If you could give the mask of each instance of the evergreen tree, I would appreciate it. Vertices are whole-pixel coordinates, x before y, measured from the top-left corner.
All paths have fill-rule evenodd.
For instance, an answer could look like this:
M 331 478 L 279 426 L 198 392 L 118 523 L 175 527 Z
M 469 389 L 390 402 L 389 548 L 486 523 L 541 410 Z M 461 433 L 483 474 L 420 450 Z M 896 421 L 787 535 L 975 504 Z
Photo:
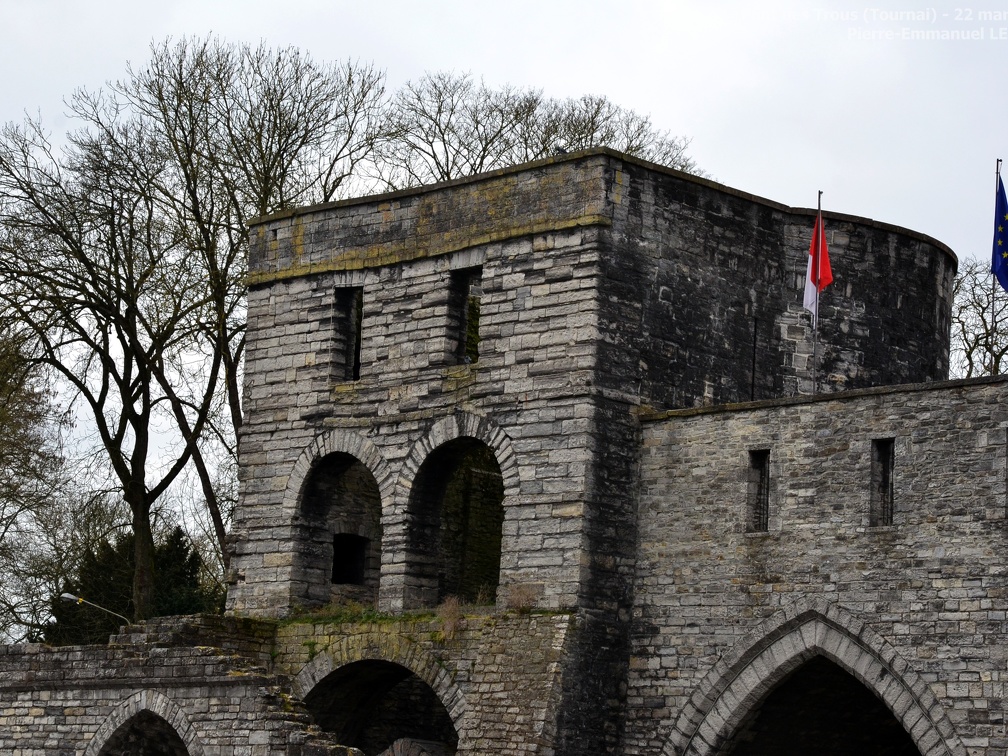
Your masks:
M 181 528 L 177 527 L 155 546 L 155 569 L 154 616 L 163 616 L 220 612 L 223 607 L 224 592 L 220 587 L 207 585 L 203 578 L 203 565 L 199 554 L 193 549 Z M 102 542 L 97 549 L 87 553 L 78 568 L 76 577 L 65 584 L 64 591 L 111 611 L 128 617 L 133 616 L 132 587 L 134 548 L 134 535 L 130 532 L 111 541 Z M 53 620 L 43 632 L 45 642 L 56 645 L 105 643 L 123 623 L 119 618 L 85 603 L 72 604 L 54 597 L 51 607 Z

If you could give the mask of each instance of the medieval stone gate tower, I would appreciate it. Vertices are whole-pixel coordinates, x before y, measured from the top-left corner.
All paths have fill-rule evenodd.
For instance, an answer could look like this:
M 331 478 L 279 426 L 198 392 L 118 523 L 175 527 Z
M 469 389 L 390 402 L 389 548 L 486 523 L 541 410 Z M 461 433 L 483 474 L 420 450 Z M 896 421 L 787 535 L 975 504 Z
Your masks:
M 123 671 L 118 688 L 88 666 L 115 668 L 115 650 L 73 673 L 78 701 L 91 695 L 93 724 L 76 741 L 79 752 L 112 753 L 103 743 L 142 742 L 147 727 L 179 733 L 175 753 L 274 753 L 341 752 L 337 742 L 369 753 L 648 754 L 847 752 L 866 749 L 861 736 L 888 753 L 1005 754 L 1003 716 L 1008 566 L 1004 529 L 1008 446 L 1001 380 L 945 384 L 954 254 L 921 234 L 859 218 L 826 217 L 836 281 L 821 304 L 816 396 L 812 397 L 812 331 L 801 301 L 812 215 L 600 149 L 430 187 L 310 208 L 262 219 L 252 229 L 241 505 L 236 514 L 227 622 L 156 622 L 117 639 L 129 653 L 155 655 L 162 671 L 153 683 Z M 214 704 L 200 703 L 201 675 L 187 667 L 194 648 L 212 657 Z M 49 665 L 66 652 L 36 650 Z M 854 732 L 846 752 L 829 748 Z

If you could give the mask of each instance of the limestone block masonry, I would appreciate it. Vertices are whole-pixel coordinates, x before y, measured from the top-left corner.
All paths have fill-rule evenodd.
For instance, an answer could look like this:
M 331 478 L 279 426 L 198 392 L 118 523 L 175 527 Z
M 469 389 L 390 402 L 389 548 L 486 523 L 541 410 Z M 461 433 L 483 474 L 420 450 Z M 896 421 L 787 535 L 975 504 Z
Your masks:
M 1003 378 L 948 383 L 949 317 L 957 259 L 946 246 L 921 234 L 863 218 L 824 214 L 835 283 L 822 296 L 818 334 L 801 304 L 814 210 L 792 208 L 606 150 L 592 150 L 429 187 L 294 210 L 256 221 L 251 229 L 240 501 L 235 516 L 226 618 L 167 618 L 123 631 L 107 648 L 10 647 L 0 653 L 0 748 L 17 753 L 111 754 L 164 741 L 167 754 L 664 754 L 906 753 L 1008 755 L 1003 709 L 1008 613 L 1008 415 L 1002 407 Z
M 817 654 L 829 658 L 874 692 L 913 736 L 921 753 L 1006 753 L 1004 717 L 1008 661 L 1006 554 L 1008 550 L 1008 410 L 1003 379 L 864 390 L 801 402 L 777 401 L 751 404 L 743 408 L 679 411 L 650 416 L 643 423 L 640 526 L 631 659 L 627 753 L 717 753 L 748 712 L 737 704 L 777 684 L 801 661 Z M 891 524 L 871 525 L 873 441 L 894 439 Z M 756 533 L 748 523 L 748 452 L 753 449 L 770 449 L 769 527 Z

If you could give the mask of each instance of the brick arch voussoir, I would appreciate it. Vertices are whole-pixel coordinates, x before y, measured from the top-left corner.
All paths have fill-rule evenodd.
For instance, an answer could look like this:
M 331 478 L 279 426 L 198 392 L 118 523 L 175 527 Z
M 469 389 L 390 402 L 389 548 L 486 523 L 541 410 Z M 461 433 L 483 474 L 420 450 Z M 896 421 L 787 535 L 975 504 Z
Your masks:
M 136 716 L 145 711 L 151 712 L 167 722 L 174 730 L 185 745 L 190 756 L 204 756 L 205 752 L 200 738 L 195 728 L 183 710 L 169 698 L 163 694 L 153 690 L 143 690 L 135 693 L 119 705 L 105 720 L 90 740 L 82 756 L 98 756 L 102 749 L 118 730 Z
M 368 439 L 353 431 L 338 428 L 329 430 L 319 435 L 302 451 L 294 465 L 289 476 L 283 500 L 284 511 L 293 516 L 297 513 L 303 492 L 309 476 L 316 463 L 325 456 L 334 453 L 344 453 L 354 457 L 367 467 L 376 481 L 382 501 L 387 502 L 391 501 L 395 486 L 395 479 L 391 466 L 377 447 Z
M 465 696 L 441 661 L 406 636 L 392 632 L 375 632 L 343 637 L 332 644 L 326 652 L 318 653 L 292 680 L 292 693 L 302 700 L 330 674 L 347 665 L 362 661 L 377 660 L 395 663 L 409 670 L 430 687 L 446 709 L 457 732 L 461 732 L 466 706 Z
M 506 499 L 518 490 L 519 476 L 517 461 L 512 442 L 506 432 L 490 419 L 457 409 L 453 414 L 436 421 L 424 436 L 415 442 L 402 465 L 396 486 L 396 500 L 401 503 L 408 501 L 409 493 L 421 465 L 434 450 L 446 443 L 464 437 L 473 438 L 483 443 L 493 451 L 502 475 Z
M 967 756 L 965 748 L 932 690 L 888 641 L 837 604 L 818 599 L 792 605 L 765 621 L 733 646 L 708 672 L 681 711 L 662 750 L 662 756 L 714 756 L 759 701 L 793 670 L 814 656 L 823 656 L 838 665 L 875 693 L 901 723 L 924 756 Z

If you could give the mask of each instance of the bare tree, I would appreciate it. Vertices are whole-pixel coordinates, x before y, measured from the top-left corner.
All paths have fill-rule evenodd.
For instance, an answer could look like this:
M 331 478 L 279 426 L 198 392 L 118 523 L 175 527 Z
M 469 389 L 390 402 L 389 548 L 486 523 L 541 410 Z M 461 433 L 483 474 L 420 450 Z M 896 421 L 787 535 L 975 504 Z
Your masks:
M 8 319 L 0 319 L 0 397 L 0 544 L 23 512 L 30 510 L 47 497 L 55 484 L 54 473 L 61 461 L 58 449 L 46 431 L 50 412 L 47 392 L 31 374 L 20 344 Z
M 494 89 L 468 75 L 436 71 L 407 84 L 393 96 L 389 118 L 389 135 L 381 141 L 376 158 L 377 175 L 384 187 L 394 189 L 456 178 L 549 156 L 562 152 L 604 146 L 688 172 L 700 173 L 695 164 L 687 155 L 688 140 L 655 129 L 648 117 L 617 106 L 604 97 L 594 96 L 562 100 L 545 98 L 539 90 L 510 87 Z
M 382 133 L 384 102 L 383 75 L 371 67 L 346 63 L 321 65 L 292 48 L 280 50 L 226 45 L 209 38 L 156 45 L 149 65 L 115 88 L 122 98 L 156 132 L 171 165 L 166 181 L 156 186 L 156 200 L 182 232 L 192 262 L 201 269 L 208 297 L 193 347 L 198 352 L 220 358 L 220 371 L 210 362 L 199 375 L 189 375 L 190 384 L 201 383 L 206 390 L 218 388 L 222 412 L 213 416 L 212 437 L 224 447 L 224 467 L 235 468 L 227 459 L 237 460 L 236 440 L 242 422 L 240 376 L 244 345 L 244 279 L 248 220 L 297 205 L 333 200 L 347 192 L 359 163 L 369 157 Z M 225 519 L 214 471 L 199 444 L 192 456 L 225 562 Z M 181 397 L 171 405 L 180 431 L 185 439 L 195 435 L 191 406 Z
M 689 139 L 655 129 L 649 117 L 617 106 L 605 97 L 588 95 L 580 98 L 549 103 L 549 107 L 557 110 L 559 115 L 546 120 L 560 124 L 556 138 L 566 150 L 579 150 L 597 146 L 605 146 L 645 160 L 687 172 L 702 175 L 695 163 L 687 154 Z
M 70 419 L 56 407 L 49 372 L 35 367 L 24 326 L 6 310 L 0 320 L 0 576 L 0 642 L 37 640 L 48 619 L 48 608 L 62 581 L 72 573 L 78 556 L 95 538 L 108 537 L 110 518 L 121 528 L 126 523 L 119 512 L 113 512 L 116 500 L 99 494 L 80 494 L 75 484 L 86 476 L 64 457 L 63 441 Z
M 476 83 L 471 76 L 441 72 L 426 75 L 416 82 L 409 82 L 395 94 L 389 114 L 389 138 L 380 144 L 377 159 L 378 175 L 388 188 L 397 188 L 447 180 L 493 169 L 512 162 L 516 129 L 538 106 L 540 99 L 537 92 L 522 92 L 508 87 L 492 91 L 482 82 Z
M 45 386 L 29 370 L 15 326 L 5 317 L 0 322 L 0 450 L 0 573 L 5 576 L 0 582 L 0 640 L 12 641 L 25 639 L 32 628 L 41 629 L 41 618 L 33 611 L 36 606 L 21 580 L 22 552 L 26 534 L 31 532 L 30 520 L 58 495 L 61 479 L 62 461 L 58 446 L 48 428 L 50 424 L 50 404 Z
M 163 157 L 140 122 L 120 122 L 112 139 L 85 131 L 73 135 L 65 157 L 59 161 L 38 125 L 5 129 L 0 147 L 0 221 L 9 232 L 0 253 L 0 293 L 7 308 L 31 331 L 35 361 L 60 375 L 82 401 L 131 513 L 138 548 L 134 600 L 138 617 L 146 616 L 153 577 L 150 507 L 188 463 L 195 442 L 189 442 L 159 471 L 152 450 L 154 424 L 166 398 L 159 388 L 159 375 L 190 346 L 192 316 L 201 309 L 205 301 L 196 272 L 189 264 L 173 228 L 160 216 L 148 190 L 164 168 Z M 205 426 L 213 396 L 203 396 L 197 433 Z M 95 110 L 114 118 L 116 106 L 95 100 Z
M 240 377 L 245 335 L 244 288 L 247 223 L 251 217 L 337 196 L 374 146 L 384 99 L 381 73 L 356 65 L 320 66 L 296 51 L 229 46 L 212 39 L 154 46 L 150 64 L 102 94 L 76 93 L 68 104 L 81 123 L 63 155 L 57 155 L 39 123 L 6 127 L 0 140 L 0 224 L 6 230 L 0 250 L 0 298 L 31 331 L 38 361 L 59 373 L 87 409 L 107 461 L 131 513 L 135 542 L 134 609 L 138 618 L 149 616 L 153 586 L 152 506 L 191 464 L 195 470 L 223 558 L 228 514 L 218 493 L 214 457 L 224 457 L 224 469 L 233 469 L 241 420 Z M 178 429 L 169 445 L 154 434 L 167 423 Z
M 48 497 L 22 512 L 0 542 L 0 564 L 4 577 L 0 584 L 0 638 L 7 642 L 38 641 L 51 618 L 50 611 L 53 599 L 61 593 L 76 570 L 83 555 L 103 541 L 128 530 L 129 515 L 123 509 L 121 497 L 114 492 L 81 492 L 71 485 L 72 475 L 83 471 L 68 469 L 61 485 L 52 489 Z
M 950 368 L 951 377 L 965 378 L 1001 374 L 1005 365 L 1005 358 L 1008 351 L 1008 293 L 995 283 L 988 262 L 967 258 L 961 262 L 953 287 Z

